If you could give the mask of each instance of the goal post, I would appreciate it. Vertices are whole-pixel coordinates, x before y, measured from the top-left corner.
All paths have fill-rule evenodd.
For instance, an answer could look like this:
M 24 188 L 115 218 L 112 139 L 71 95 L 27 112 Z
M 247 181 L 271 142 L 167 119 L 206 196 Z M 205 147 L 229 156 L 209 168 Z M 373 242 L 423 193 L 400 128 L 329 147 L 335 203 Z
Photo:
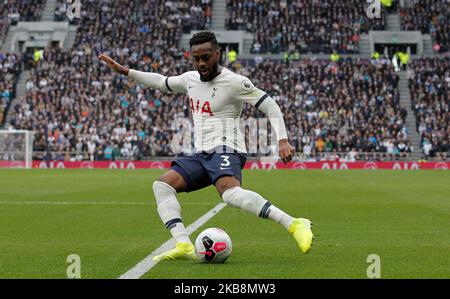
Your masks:
M 0 168 L 26 168 L 28 169 L 32 168 L 32 164 L 33 142 L 34 135 L 33 131 L 21 130 L 0 130 Z

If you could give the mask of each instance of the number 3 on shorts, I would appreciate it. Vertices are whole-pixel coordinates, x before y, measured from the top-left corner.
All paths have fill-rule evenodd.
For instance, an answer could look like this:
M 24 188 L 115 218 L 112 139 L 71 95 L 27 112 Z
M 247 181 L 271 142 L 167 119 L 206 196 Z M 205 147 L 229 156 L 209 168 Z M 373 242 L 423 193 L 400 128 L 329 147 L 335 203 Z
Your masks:
M 227 155 L 221 155 L 221 156 L 223 160 L 224 161 L 220 164 L 221 168 L 224 167 L 226 167 L 230 165 L 229 156 Z

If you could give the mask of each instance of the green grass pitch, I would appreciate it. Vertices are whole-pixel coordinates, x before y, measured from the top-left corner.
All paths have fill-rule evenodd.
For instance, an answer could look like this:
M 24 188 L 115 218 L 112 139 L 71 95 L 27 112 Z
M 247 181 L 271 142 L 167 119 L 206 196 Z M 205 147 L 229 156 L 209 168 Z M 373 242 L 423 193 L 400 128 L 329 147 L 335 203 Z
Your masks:
M 269 220 L 263 220 L 227 206 L 191 236 L 192 241 L 202 229 L 215 226 L 227 230 L 233 242 L 233 254 L 224 265 L 205 264 L 189 261 L 161 262 L 145 274 L 142 278 L 367 278 L 368 255 L 376 254 L 381 258 L 381 278 L 450 278 L 450 171 L 317 171 L 281 170 L 277 171 L 244 171 L 244 187 L 259 193 L 274 204 L 292 215 L 310 218 L 314 223 L 315 245 L 308 255 L 300 253 L 293 238 L 279 225 Z M 81 257 L 81 278 L 118 278 L 170 238 L 169 233 L 163 226 L 157 214 L 151 183 L 162 174 L 163 170 L 0 170 L 0 278 L 66 278 L 67 256 L 74 253 Z M 214 188 L 210 187 L 200 191 L 179 195 L 185 226 L 189 225 L 221 201 Z

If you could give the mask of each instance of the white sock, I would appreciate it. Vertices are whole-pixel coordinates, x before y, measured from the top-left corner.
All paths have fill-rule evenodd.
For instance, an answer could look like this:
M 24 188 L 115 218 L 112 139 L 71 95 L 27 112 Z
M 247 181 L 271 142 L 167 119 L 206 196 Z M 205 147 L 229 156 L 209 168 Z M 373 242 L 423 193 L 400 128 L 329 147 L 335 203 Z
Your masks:
M 293 219 L 293 217 L 273 205 L 271 205 L 268 209 L 267 214 L 268 212 L 268 218 L 278 223 L 279 223 L 287 229 L 288 229 Z
M 293 218 L 285 212 L 274 206 L 260 195 L 258 193 L 248 190 L 243 189 L 238 186 L 237 187 L 231 188 L 225 191 L 222 196 L 223 200 L 229 205 L 233 207 L 242 209 L 243 210 L 256 215 L 262 218 L 267 218 L 272 220 L 283 225 L 287 230 L 293 219 Z
M 176 192 L 169 184 L 159 181 L 155 181 L 153 184 L 153 188 L 158 208 L 157 206 L 158 213 L 162 221 L 178 244 L 180 242 L 185 243 L 192 243 L 189 238 L 189 236 L 182 222 L 181 213 L 181 207 L 176 197 Z
M 171 234 L 178 244 L 179 243 L 192 243 L 182 222 L 179 222 L 175 224 L 170 228 L 169 229 Z

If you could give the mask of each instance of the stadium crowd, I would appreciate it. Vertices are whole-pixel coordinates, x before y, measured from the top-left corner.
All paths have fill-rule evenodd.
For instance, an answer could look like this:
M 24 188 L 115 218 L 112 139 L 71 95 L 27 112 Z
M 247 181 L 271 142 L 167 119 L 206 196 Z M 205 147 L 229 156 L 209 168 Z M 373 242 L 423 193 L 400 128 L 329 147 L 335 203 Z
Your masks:
M 359 53 L 358 42 L 362 33 L 366 33 L 370 30 L 384 30 L 386 26 L 386 19 L 384 9 L 380 18 L 369 19 L 366 14 L 365 1 L 353 0 L 343 0 L 339 1 L 327 0 L 312 0 L 294 1 L 290 0 L 274 1 L 244 0 L 227 0 L 228 15 L 226 21 L 226 28 L 230 30 L 245 30 L 253 33 L 254 37 L 251 53 L 277 53 L 291 51 L 301 53 L 314 52 L 331 53 L 335 51 L 341 54 Z
M 26 95 L 12 110 L 11 125 L 16 128 L 31 129 L 35 130 L 34 150 L 41 153 L 57 151 L 61 153 L 56 159 L 109 159 L 121 156 L 139 158 L 139 156 L 162 155 L 169 153 L 170 125 L 166 120 L 182 110 L 179 106 L 162 104 L 165 102 L 176 102 L 180 95 L 167 96 L 134 84 L 123 77 L 115 75 L 97 59 L 98 53 L 106 53 L 125 64 L 144 71 L 151 71 L 169 74 L 177 74 L 188 70 L 187 62 L 188 52 L 176 48 L 182 33 L 182 25 L 171 21 L 171 10 L 165 1 L 147 1 L 144 8 L 136 1 L 117 1 L 94 1 L 82 14 L 73 49 L 68 50 L 53 48 L 46 49 L 42 58 L 31 73 L 31 79 L 26 83 L 27 91 Z
M 146 88 L 113 72 L 98 60 L 98 53 L 105 53 L 123 64 L 136 69 L 170 75 L 176 75 L 192 69 L 188 51 L 177 47 L 186 26 L 208 28 L 208 17 L 199 23 L 188 25 L 173 17 L 196 5 L 210 11 L 211 1 L 143 1 L 139 1 L 107 0 L 82 2 L 83 8 L 74 46 L 70 50 L 48 47 L 36 66 L 32 67 L 30 80 L 26 83 L 27 94 L 11 108 L 11 126 L 17 129 L 35 130 L 34 149 L 38 159 L 85 160 L 140 159 L 144 157 L 174 155 L 171 148 L 172 138 L 179 128 L 172 128 L 172 120 L 177 117 L 189 117 L 188 97 L 178 94 L 166 94 Z M 276 99 L 283 111 L 291 140 L 297 151 L 305 160 L 357 160 L 392 159 L 408 156 L 413 151 L 405 125 L 406 111 L 400 107 L 397 85 L 399 79 L 389 61 L 375 63 L 370 60 L 342 59 L 338 62 L 323 60 L 275 61 L 263 59 L 257 54 L 255 60 L 237 61 L 227 67 L 248 77 L 259 87 Z M 442 93 L 442 82 L 448 82 L 448 61 L 441 68 L 438 78 L 429 75 L 430 62 L 414 65 L 411 91 L 418 95 L 420 110 L 414 110 L 427 125 L 425 139 L 433 143 L 433 148 L 448 143 L 448 88 Z M 365 31 L 374 26 L 384 26 L 384 18 L 373 24 L 365 19 L 355 20 L 358 4 L 351 10 L 342 8 L 353 2 L 345 0 L 343 6 L 327 0 L 319 2 L 310 0 L 311 7 L 305 12 L 312 21 L 328 33 L 320 37 L 343 34 L 337 42 L 325 42 L 322 51 L 342 50 L 339 43 L 352 44 L 346 38 Z M 285 12 L 302 7 L 296 2 L 282 1 L 277 4 L 249 0 L 245 1 L 227 1 L 233 11 L 240 7 L 240 11 L 253 16 L 252 24 L 268 21 L 251 14 L 252 10 L 266 12 L 273 18 L 282 17 Z M 304 51 L 317 50 L 308 47 L 318 42 L 318 35 L 298 36 L 294 40 L 290 34 L 286 44 L 292 48 L 292 41 L 306 41 Z M 243 119 L 261 116 L 255 108 L 244 104 Z M 16 77 L 8 75 L 0 82 L 1 86 L 13 86 Z M 11 70 L 11 62 L 20 60 L 10 56 L 1 63 L 3 72 L 6 64 Z M 299 32 L 303 32 L 305 24 L 296 22 L 288 16 L 286 22 L 293 21 Z M 60 0 L 57 11 L 64 11 L 66 3 Z M 324 23 L 324 19 L 330 17 L 336 21 Z M 275 14 L 276 7 L 285 9 Z M 423 101 L 422 93 L 431 100 Z M 432 100 L 441 104 L 440 109 Z M 434 93 L 429 91 L 430 83 Z
M 15 89 L 21 69 L 21 55 L 13 53 L 8 53 L 0 52 L 0 125 L 2 124 L 12 100 L 15 96 Z
M 406 110 L 400 107 L 397 87 L 399 78 L 390 64 L 373 64 L 368 60 L 345 60 L 335 63 L 329 61 L 312 59 L 285 63 L 267 61 L 254 65 L 243 66 L 239 63 L 234 65 L 233 69 L 251 78 L 256 85 L 265 90 L 277 101 L 283 112 L 291 140 L 297 151 L 303 154 L 303 158 L 312 158 L 343 159 L 354 160 L 356 156 L 363 159 L 366 153 L 379 153 L 378 158 L 391 158 L 406 157 L 413 151 L 404 123 L 406 116 Z M 259 116 L 257 110 L 247 105 L 243 112 L 243 118 Z M 346 157 L 338 156 L 342 153 L 347 153 Z M 370 155 L 373 160 L 378 155 Z
M 417 30 L 426 34 L 430 34 L 434 42 L 433 48 L 435 52 L 445 53 L 443 52 L 450 52 L 450 1 L 446 0 L 416 0 L 414 6 L 410 7 L 401 8 L 399 12 L 401 18 L 402 28 L 404 30 Z
M 447 159 L 450 155 L 450 75 L 450 58 L 436 59 L 420 59 L 416 60 L 410 65 L 411 71 L 409 82 L 413 108 L 415 112 L 417 121 L 417 129 L 421 138 L 423 154 L 427 158 Z
M 76 151 L 76 159 L 87 159 L 86 154 L 90 154 L 89 158 L 99 160 L 122 156 L 126 158 L 155 155 L 165 155 L 169 153 L 170 131 L 170 118 L 183 109 L 179 107 L 183 102 L 177 101 L 180 95 L 167 95 L 147 89 L 128 81 L 126 78 L 111 73 L 108 68 L 100 64 L 95 53 L 86 45 L 83 50 L 75 50 L 69 52 L 59 49 L 48 49 L 38 67 L 32 71 L 32 79 L 28 81 L 26 98 L 19 104 L 14 107 L 11 123 L 15 128 L 31 129 L 35 131 L 34 150 L 38 152 L 57 151 L 71 153 Z M 169 66 L 173 67 L 175 73 L 178 68 L 174 58 L 165 52 L 157 59 L 146 57 L 146 67 L 136 65 L 135 67 L 143 70 L 169 73 Z M 162 67 L 159 59 L 166 62 Z
M 157 156 L 172 155 L 170 143 L 175 132 L 171 126 L 174 117 L 189 117 L 189 110 L 186 97 L 178 94 L 170 95 L 147 89 L 122 77 L 111 74 L 105 67 L 93 68 L 93 64 L 98 63 L 92 53 L 75 56 L 77 60 L 74 68 L 74 57 L 57 48 L 49 51 L 27 84 L 28 91 L 25 103 L 16 106 L 12 121 L 15 128 L 32 129 L 36 130 L 35 151 L 61 151 L 60 159 L 69 159 L 62 154 L 76 152 L 75 159 L 110 159 L 120 157 L 138 159 L 143 156 Z M 319 60 L 307 60 L 288 64 L 272 61 L 265 61 L 259 64 L 235 62 L 230 68 L 252 79 L 255 84 L 266 91 L 277 100 L 284 114 L 292 143 L 305 159 L 344 158 L 351 161 L 366 153 L 378 153 L 380 158 L 394 158 L 408 155 L 412 150 L 404 123 L 406 112 L 400 108 L 397 87 L 398 78 L 390 65 L 373 66 L 369 61 L 346 60 L 336 63 Z M 168 53 L 163 53 L 161 66 L 152 58 L 144 65 L 135 64 L 137 69 L 160 72 L 166 74 L 176 74 L 186 71 L 190 68 L 188 60 L 185 56 L 175 57 Z M 244 119 L 261 116 L 254 107 L 246 105 L 242 114 Z M 345 157 L 338 157 L 341 152 L 348 153 Z
M 0 44 L 5 39 L 10 25 L 14 25 L 21 21 L 36 21 L 40 18 L 45 5 L 45 0 L 3 0 L 0 6 Z
M 93 0 L 81 0 L 80 13 L 84 20 L 88 17 L 91 21 L 98 20 L 104 23 L 104 19 L 115 20 L 113 17 L 122 17 L 112 22 L 118 22 L 123 19 L 132 18 L 135 25 L 139 27 L 139 31 L 144 33 L 148 32 L 154 33 L 161 28 L 159 26 L 169 24 L 170 27 L 181 27 L 184 33 L 188 33 L 192 30 L 199 30 L 210 29 L 211 25 L 212 7 L 211 0 L 156 1 L 142 0 L 134 0 L 130 1 L 120 0 L 103 0 L 99 1 Z M 54 13 L 54 17 L 55 21 L 68 21 L 67 9 L 70 9 L 66 0 L 58 0 Z M 73 18 L 70 22 L 81 24 L 77 18 Z M 96 14 L 100 12 L 102 15 L 99 19 Z

